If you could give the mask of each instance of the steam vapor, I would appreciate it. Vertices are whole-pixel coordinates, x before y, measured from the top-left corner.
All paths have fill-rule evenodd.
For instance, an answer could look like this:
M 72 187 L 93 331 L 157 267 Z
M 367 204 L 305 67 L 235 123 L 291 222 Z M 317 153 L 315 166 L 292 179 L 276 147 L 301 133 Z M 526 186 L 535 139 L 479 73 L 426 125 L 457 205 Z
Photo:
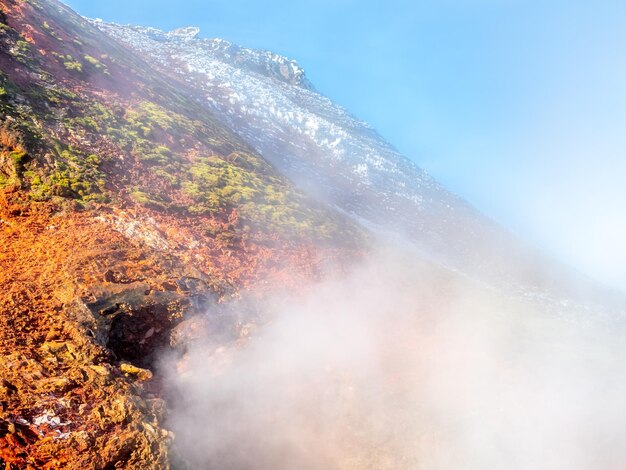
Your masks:
M 227 343 L 210 328 L 183 355 L 164 357 L 162 365 L 173 410 L 168 425 L 175 431 L 177 451 L 196 468 L 245 469 L 619 469 L 626 468 L 625 430 L 622 417 L 626 416 L 624 350 L 615 327 L 579 325 L 500 295 L 461 276 L 419 260 L 414 254 L 399 250 L 380 249 L 379 253 L 347 275 L 309 286 L 306 296 L 265 300 L 255 311 L 239 312 L 245 317 L 267 319 L 248 337 Z M 205 318 L 211 324 L 211 308 Z

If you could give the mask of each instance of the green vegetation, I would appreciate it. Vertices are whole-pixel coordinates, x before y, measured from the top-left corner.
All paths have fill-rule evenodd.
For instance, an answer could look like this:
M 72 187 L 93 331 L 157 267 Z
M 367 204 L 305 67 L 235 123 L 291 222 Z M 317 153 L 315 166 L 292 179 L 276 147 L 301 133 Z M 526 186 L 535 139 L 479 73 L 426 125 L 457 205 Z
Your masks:
M 147 149 L 147 151 L 143 153 L 138 153 L 139 160 L 149 165 L 160 165 L 162 166 L 167 165 L 168 162 L 173 159 L 173 155 L 169 148 L 161 145 L 155 146 L 157 147 Z
M 3 123 L 0 127 L 0 146 L 6 149 L 13 149 L 19 147 L 23 149 L 30 147 L 41 141 L 41 137 L 38 124 L 35 120 L 36 112 L 28 106 L 21 105 L 15 106 L 15 103 L 8 97 L 25 96 L 21 89 L 14 83 L 10 81 L 5 73 L 0 70 L 0 89 L 5 92 L 0 94 L 0 119 Z M 12 134 L 18 137 L 16 141 L 11 144 L 5 139 Z M 30 91 L 34 91 L 37 87 L 33 87 Z
M 85 54 L 84 59 L 88 65 L 89 64 L 90 68 L 96 71 L 100 71 L 104 74 L 106 75 L 110 75 L 110 74 L 105 64 L 104 64 L 99 60 L 91 56 Z
M 21 169 L 21 168 L 25 162 L 27 157 L 27 153 L 26 151 L 21 149 L 17 149 L 10 152 L 9 155 L 14 164 L 15 168 L 17 169 Z
M 47 101 L 53 104 L 65 104 L 70 103 L 78 99 L 78 95 L 56 84 L 45 88 L 43 92 Z
M 51 27 L 47 21 L 44 21 L 43 26 L 44 30 L 47 31 L 50 36 L 58 40 L 58 41 L 62 41 L 62 39 Z
M 2 187 L 13 184 L 19 184 L 24 170 L 24 166 L 28 159 L 28 155 L 23 142 L 23 135 L 18 131 L 13 123 L 9 123 L 5 121 L 0 127 L 0 174 L 2 177 L 0 184 Z
M 102 66 L 101 62 L 97 59 L 91 56 L 87 55 L 85 55 L 84 58 L 86 61 L 97 68 L 101 68 Z
M 138 190 L 133 190 L 131 194 L 132 199 L 141 204 L 149 208 L 162 211 L 167 209 L 168 206 L 166 201 L 159 197 L 159 196 Z
M 63 62 L 64 67 L 68 70 L 70 71 L 74 71 L 80 73 L 82 73 L 83 69 L 83 67 L 82 63 L 74 60 L 68 60 Z
M 277 233 L 315 235 L 325 237 L 336 231 L 336 224 L 328 221 L 328 214 L 307 207 L 302 197 L 291 189 L 286 181 L 279 177 L 265 161 L 243 150 L 236 150 L 225 143 L 233 136 L 216 134 L 205 122 L 194 121 L 181 114 L 167 111 L 156 103 L 144 101 L 128 109 L 106 107 L 99 103 L 90 103 L 81 115 L 66 119 L 65 126 L 76 131 L 105 135 L 146 168 L 145 182 L 134 187 L 130 194 L 134 201 L 152 209 L 162 211 L 183 211 L 192 215 L 219 216 L 236 210 L 240 217 L 241 229 L 248 230 L 254 227 Z M 230 151 L 226 156 L 204 155 L 191 157 L 185 147 L 185 142 L 211 142 L 212 146 Z M 172 199 L 157 195 L 154 190 L 155 182 L 157 187 L 166 188 Z
M 16 60 L 23 63 L 28 63 L 31 53 L 31 48 L 30 44 L 26 41 L 20 38 L 16 43 L 12 50 L 12 53 Z
M 72 55 L 68 54 L 64 55 L 53 51 L 52 54 L 54 56 L 62 63 L 67 70 L 79 73 L 83 73 L 83 63 L 78 60 L 74 59 Z
M 34 55 L 35 48 L 13 29 L 0 35 L 0 39 L 19 64 L 0 72 L 0 116 L 10 124 L 5 135 L 5 145 L 0 150 L 0 186 L 15 185 L 36 200 L 67 198 L 83 203 L 109 200 L 111 188 L 117 188 L 116 197 L 158 211 L 195 216 L 216 237 L 226 240 L 241 232 L 258 230 L 270 235 L 302 235 L 319 239 L 337 235 L 342 225 L 322 209 L 313 207 L 263 159 L 256 155 L 233 134 L 180 92 L 153 77 L 133 82 L 130 74 L 130 94 L 118 94 L 108 81 L 98 81 L 98 89 L 76 84 L 79 78 L 86 79 L 96 73 L 108 75 L 107 64 L 118 62 L 121 67 L 129 67 L 119 56 L 110 57 L 83 48 L 80 39 L 64 36 L 73 55 L 60 43 L 49 40 L 55 35 L 56 23 L 49 19 L 39 28 L 50 38 L 38 47 L 49 47 L 48 54 Z M 75 80 L 60 80 L 52 74 L 62 67 L 74 74 Z
M 228 238 L 238 231 L 261 230 L 267 233 L 322 238 L 336 236 L 341 224 L 319 209 L 309 207 L 304 199 L 261 158 L 252 154 L 222 127 L 205 118 L 198 120 L 191 119 L 184 111 L 175 112 L 147 99 L 128 107 L 88 100 L 61 86 L 43 82 L 24 91 L 16 88 L 0 72 L 0 95 L 18 93 L 29 98 L 37 108 L 10 109 L 10 113 L 24 112 L 28 115 L 17 115 L 20 125 L 40 127 L 24 129 L 23 135 L 36 136 L 43 131 L 43 136 L 32 141 L 49 154 L 44 167 L 41 159 L 30 159 L 26 153 L 14 152 L 10 154 L 18 179 L 1 172 L 0 186 L 17 182 L 31 193 L 33 200 L 44 200 L 56 197 L 68 198 L 82 202 L 110 200 L 106 181 L 117 186 L 126 186 L 131 200 L 150 209 L 165 212 L 179 212 L 221 220 L 236 212 L 237 220 L 213 235 Z M 56 53 L 56 57 L 68 70 L 85 73 L 94 70 L 106 71 L 105 65 L 94 57 L 86 55 L 79 61 L 70 56 Z M 57 141 L 42 130 L 52 123 L 58 123 L 60 116 L 64 116 L 60 122 L 73 142 L 94 142 L 89 146 L 68 145 L 62 136 Z M 124 161 L 106 162 L 101 156 L 93 154 L 96 142 L 101 142 L 104 148 L 112 144 L 124 153 Z M 0 98 L 0 111 L 10 105 Z M 133 176 L 142 175 L 128 181 L 129 170 Z
M 312 228 L 308 219 L 311 214 L 307 214 L 299 208 L 294 194 L 289 194 L 285 184 L 276 177 L 264 177 L 245 167 L 253 165 L 254 158 L 240 153 L 234 160 L 238 160 L 239 165 L 227 161 L 219 157 L 200 158 L 187 166 L 183 177 L 188 179 L 182 183 L 183 190 L 195 203 L 188 209 L 190 213 L 207 214 L 237 208 L 244 220 L 253 225 L 271 226 L 275 228 L 288 228 L 295 231 L 307 231 Z
M 37 174 L 31 171 L 23 174 L 30 184 L 33 198 L 37 200 L 48 199 L 53 196 L 57 196 L 77 199 L 83 201 L 104 201 L 108 200 L 105 187 L 106 183 L 105 176 L 99 169 L 102 162 L 99 156 L 93 155 L 87 155 L 70 146 L 65 146 L 58 142 L 55 146 L 56 159 L 54 169 L 47 174 L 43 175 Z

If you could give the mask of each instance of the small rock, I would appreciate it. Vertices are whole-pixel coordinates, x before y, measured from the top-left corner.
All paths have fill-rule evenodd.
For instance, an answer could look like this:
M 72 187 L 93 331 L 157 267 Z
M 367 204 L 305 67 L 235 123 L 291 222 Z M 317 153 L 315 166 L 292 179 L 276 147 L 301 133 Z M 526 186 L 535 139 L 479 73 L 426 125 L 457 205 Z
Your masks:
M 174 282 L 170 281 L 166 281 L 161 283 L 161 286 L 164 291 L 169 291 L 171 292 L 179 290 L 178 289 L 178 285 Z
M 129 363 L 124 362 L 120 364 L 120 369 L 123 373 L 137 376 L 138 379 L 143 381 L 150 380 L 153 375 L 151 371 L 146 369 L 140 368 Z
M 67 345 L 65 342 L 57 341 L 48 341 L 44 343 L 42 347 L 52 353 L 56 353 L 67 350 Z
M 192 343 L 206 336 L 209 328 L 208 319 L 204 316 L 195 316 L 183 321 L 173 328 L 170 334 L 170 346 L 174 348 L 179 348 L 183 349 Z
M 100 375 L 107 376 L 109 375 L 109 371 L 105 366 L 99 365 L 92 365 L 88 366 L 93 370 Z

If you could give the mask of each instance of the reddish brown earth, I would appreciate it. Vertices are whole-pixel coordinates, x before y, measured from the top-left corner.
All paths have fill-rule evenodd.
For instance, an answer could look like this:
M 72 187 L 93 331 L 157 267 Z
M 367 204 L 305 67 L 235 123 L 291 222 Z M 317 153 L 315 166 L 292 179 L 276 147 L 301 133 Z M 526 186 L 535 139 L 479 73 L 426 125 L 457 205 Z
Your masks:
M 336 259 L 336 254 L 309 246 L 262 246 L 249 241 L 226 249 L 184 246 L 195 228 L 182 221 L 150 219 L 150 214 L 131 213 L 108 207 L 79 212 L 49 203 L 31 204 L 19 203 L 19 193 L 0 193 L 0 431 L 0 460 L 8 468 L 166 468 L 171 435 L 159 426 L 166 408 L 158 393 L 158 377 L 132 363 L 150 367 L 149 355 L 168 347 L 170 330 L 187 316 L 195 314 L 203 300 L 232 298 L 242 291 L 267 291 L 300 286 L 304 280 L 316 278 L 322 259 Z M 126 230 L 134 223 L 134 232 Z

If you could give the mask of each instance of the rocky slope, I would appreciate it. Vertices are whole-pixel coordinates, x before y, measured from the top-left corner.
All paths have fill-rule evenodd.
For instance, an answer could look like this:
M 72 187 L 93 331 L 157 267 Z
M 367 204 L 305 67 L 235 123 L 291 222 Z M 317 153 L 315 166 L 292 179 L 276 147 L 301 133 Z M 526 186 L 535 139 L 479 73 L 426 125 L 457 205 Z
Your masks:
M 360 253 L 361 231 L 339 214 L 309 200 L 247 144 L 197 104 L 187 88 L 159 75 L 146 61 L 122 47 L 59 2 L 2 0 L 0 6 L 0 378 L 0 462 L 8 468 L 167 468 L 170 434 L 162 427 L 165 405 L 159 397 L 159 377 L 152 377 L 154 353 L 181 344 L 180 334 L 187 319 L 223 301 L 297 286 L 316 277 L 331 265 L 339 265 Z M 212 318 L 226 337 L 237 338 L 246 319 L 220 313 L 214 306 Z
M 317 200 L 337 208 L 374 231 L 398 232 L 414 242 L 428 258 L 502 290 L 529 298 L 539 298 L 542 303 L 550 302 L 558 309 L 560 304 L 574 298 L 583 303 L 594 303 L 608 294 L 600 289 L 587 295 L 591 282 L 544 255 L 480 213 L 459 197 L 449 192 L 409 159 L 403 156 L 367 124 L 316 91 L 306 78 L 304 71 L 296 62 L 272 53 L 241 47 L 220 39 L 198 38 L 199 28 L 183 28 L 169 33 L 150 28 L 112 24 L 98 20 L 93 22 L 95 26 L 156 65 L 163 74 L 194 87 L 197 95 L 218 119 L 239 135 L 277 168 Z
M 564 267 L 547 268 L 547 261 L 441 186 L 382 139 L 374 130 L 316 92 L 297 63 L 269 52 L 246 49 L 221 40 L 197 39 L 198 28 L 183 28 L 167 33 L 153 29 L 113 25 L 84 19 L 56 0 L 0 0 L 0 463 L 7 468 L 145 469 L 186 468 L 185 455 L 176 455 L 173 433 L 165 425 L 168 409 L 156 361 L 166 351 L 184 350 L 199 330 L 210 330 L 224 351 L 234 352 L 263 318 L 254 305 L 283 291 L 298 292 L 311 282 L 342 271 L 369 253 L 374 231 L 396 230 L 419 246 L 429 268 L 421 281 L 434 296 L 449 279 L 479 279 L 485 291 L 506 288 L 559 305 L 572 292 L 561 285 Z

